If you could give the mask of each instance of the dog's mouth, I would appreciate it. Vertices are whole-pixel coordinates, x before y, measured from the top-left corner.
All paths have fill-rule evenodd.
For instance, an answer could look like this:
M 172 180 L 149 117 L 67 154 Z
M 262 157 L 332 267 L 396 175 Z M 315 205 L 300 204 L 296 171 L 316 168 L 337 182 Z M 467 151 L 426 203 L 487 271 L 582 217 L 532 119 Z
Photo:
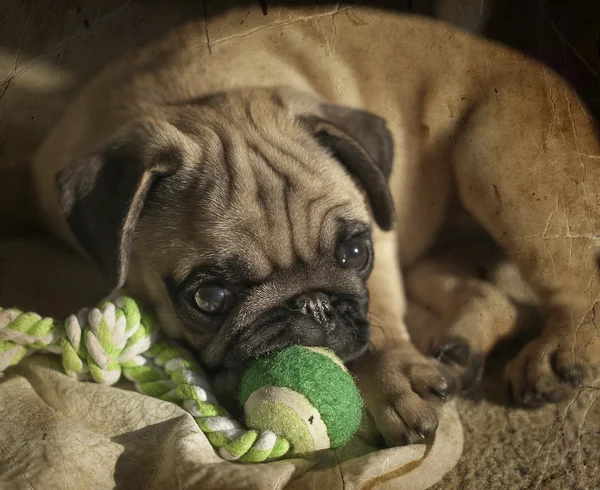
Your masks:
M 272 309 L 259 317 L 254 323 L 243 329 L 232 342 L 223 360 L 223 367 L 230 369 L 241 369 L 260 356 L 279 349 L 294 345 L 300 345 L 310 347 L 325 347 L 330 349 L 345 362 L 351 361 L 361 355 L 368 346 L 370 327 L 367 320 L 368 300 L 356 297 L 331 295 L 319 292 L 299 295 L 285 304 Z

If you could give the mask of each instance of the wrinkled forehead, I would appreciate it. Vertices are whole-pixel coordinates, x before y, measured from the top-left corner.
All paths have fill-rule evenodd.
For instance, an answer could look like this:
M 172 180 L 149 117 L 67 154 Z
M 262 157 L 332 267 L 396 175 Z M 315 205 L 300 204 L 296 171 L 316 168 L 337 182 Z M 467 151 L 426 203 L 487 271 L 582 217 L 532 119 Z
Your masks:
M 343 222 L 369 222 L 366 202 L 359 189 L 340 164 L 323 148 L 301 134 L 283 134 L 279 128 L 273 128 L 268 136 L 251 134 L 234 134 L 228 145 L 221 172 L 214 176 L 219 185 L 208 197 L 210 204 L 210 234 L 214 243 L 223 242 L 223 237 L 227 237 L 227 245 L 264 269 L 289 267 L 298 260 L 306 262 L 314 261 L 319 254 L 333 247 Z
M 201 151 L 198 160 L 189 165 L 172 180 L 170 187 L 163 191 L 162 208 L 156 209 L 162 215 L 163 229 L 155 231 L 155 236 L 170 230 L 185 237 L 182 242 L 167 240 L 176 250 L 175 276 L 183 277 L 194 268 L 206 263 L 216 263 L 234 257 L 252 268 L 247 273 L 257 278 L 268 276 L 277 269 L 285 269 L 300 261 L 310 263 L 324 255 L 331 254 L 340 236 L 361 223 L 365 226 L 371 222 L 366 199 L 359 187 L 341 164 L 298 123 L 283 113 L 271 114 L 260 111 L 246 111 L 235 120 L 221 117 L 197 130 L 196 141 Z
M 315 212 L 294 213 L 285 217 L 285 213 L 269 222 L 265 212 L 253 203 L 234 217 L 231 223 L 225 221 L 212 228 L 207 235 L 211 243 L 207 243 L 204 259 L 210 262 L 218 262 L 224 257 L 236 257 L 238 263 L 248 263 L 247 275 L 252 279 L 259 280 L 279 270 L 291 269 L 297 263 L 313 264 L 328 256 L 333 257 L 337 243 L 344 238 L 365 230 L 367 221 L 354 219 L 350 204 L 323 198 L 321 204 L 315 204 Z
M 189 209 L 189 219 L 186 234 L 186 248 L 177 266 L 176 276 L 185 277 L 192 269 L 205 264 L 219 264 L 234 258 L 236 264 L 245 264 L 245 274 L 249 279 L 258 281 L 277 271 L 292 268 L 297 262 L 316 263 L 323 257 L 333 257 L 336 246 L 340 240 L 366 230 L 370 221 L 364 199 L 351 181 L 334 183 L 316 180 L 303 182 L 299 181 L 277 182 L 264 176 L 253 181 L 249 179 L 229 200 L 219 204 L 207 195 L 198 196 L 197 204 Z M 196 220 L 193 211 L 194 207 L 198 209 Z

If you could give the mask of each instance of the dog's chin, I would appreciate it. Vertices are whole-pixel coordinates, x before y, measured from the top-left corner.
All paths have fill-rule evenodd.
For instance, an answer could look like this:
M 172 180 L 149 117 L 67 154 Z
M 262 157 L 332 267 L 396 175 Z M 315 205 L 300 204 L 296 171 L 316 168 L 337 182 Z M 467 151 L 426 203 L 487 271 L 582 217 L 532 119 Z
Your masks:
M 263 324 L 258 328 L 251 328 L 246 335 L 242 335 L 230 348 L 223 359 L 222 366 L 227 369 L 241 369 L 248 365 L 257 358 L 277 350 L 296 345 L 308 347 L 322 347 L 330 349 L 344 362 L 352 361 L 364 353 L 368 346 L 370 328 L 366 320 L 347 322 L 338 320 L 325 326 L 309 318 L 299 315 L 293 315 L 285 320 L 273 321 Z

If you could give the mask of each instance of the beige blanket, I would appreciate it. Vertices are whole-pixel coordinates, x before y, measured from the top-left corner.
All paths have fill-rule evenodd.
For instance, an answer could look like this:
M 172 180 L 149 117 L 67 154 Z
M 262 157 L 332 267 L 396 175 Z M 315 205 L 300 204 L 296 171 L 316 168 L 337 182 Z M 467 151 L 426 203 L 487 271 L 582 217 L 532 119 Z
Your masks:
M 13 371 L 0 385 L 0 488 L 13 489 L 106 489 L 115 488 L 138 489 L 192 488 L 205 489 L 260 489 L 299 488 L 347 489 L 362 488 L 423 489 L 439 480 L 456 462 L 462 450 L 462 431 L 453 406 L 448 406 L 435 441 L 427 446 L 421 445 L 377 451 L 358 438 L 344 448 L 326 453 L 316 461 L 292 460 L 256 465 L 243 465 L 224 461 L 215 452 L 190 415 L 174 405 L 121 389 L 74 381 L 59 372 L 60 364 L 47 355 L 30 359 Z

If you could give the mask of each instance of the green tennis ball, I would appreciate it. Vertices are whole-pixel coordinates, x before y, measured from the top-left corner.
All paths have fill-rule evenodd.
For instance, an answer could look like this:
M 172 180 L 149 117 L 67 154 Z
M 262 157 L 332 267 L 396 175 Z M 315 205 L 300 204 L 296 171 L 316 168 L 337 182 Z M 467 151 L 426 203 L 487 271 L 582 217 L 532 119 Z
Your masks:
M 244 407 L 246 424 L 249 428 L 259 430 L 271 430 L 291 443 L 293 455 L 308 455 L 318 450 L 339 447 L 347 443 L 359 428 L 363 412 L 362 399 L 351 375 L 336 356 L 328 349 L 293 346 L 262 357 L 255 361 L 243 375 L 240 386 L 239 401 Z

